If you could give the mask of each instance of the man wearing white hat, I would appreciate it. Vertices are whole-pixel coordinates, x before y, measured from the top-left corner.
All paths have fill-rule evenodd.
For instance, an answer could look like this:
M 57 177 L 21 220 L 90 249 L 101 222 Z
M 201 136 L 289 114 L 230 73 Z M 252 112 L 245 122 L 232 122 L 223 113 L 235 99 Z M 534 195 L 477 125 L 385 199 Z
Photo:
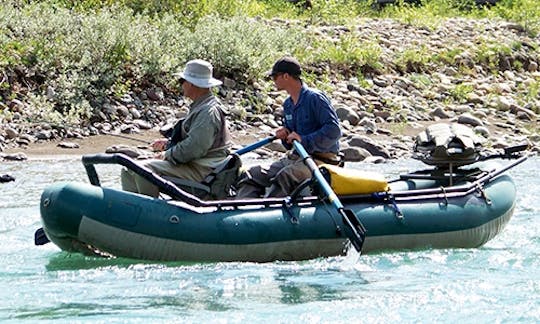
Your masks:
M 163 176 L 180 178 L 200 182 L 218 165 L 228 156 L 231 140 L 222 103 L 211 93 L 211 88 L 222 84 L 222 82 L 212 77 L 212 65 L 206 61 L 198 59 L 187 62 L 184 71 L 175 74 L 180 80 L 184 96 L 192 100 L 188 114 L 182 122 L 177 124 L 170 139 L 158 139 L 152 143 L 152 148 L 158 152 L 154 159 L 145 161 L 143 165 L 159 175 Z M 124 168 L 121 174 L 122 188 L 127 191 L 142 193 L 154 197 L 160 195 L 157 187 L 130 170 Z

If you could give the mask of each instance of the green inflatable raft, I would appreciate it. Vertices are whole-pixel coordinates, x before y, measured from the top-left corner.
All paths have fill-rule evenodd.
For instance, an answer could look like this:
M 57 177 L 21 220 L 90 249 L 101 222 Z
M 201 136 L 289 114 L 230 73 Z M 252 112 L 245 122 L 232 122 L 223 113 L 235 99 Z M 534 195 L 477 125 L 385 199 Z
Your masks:
M 50 240 L 64 251 L 148 260 L 204 262 L 231 261 L 268 262 L 278 260 L 303 260 L 321 257 L 344 255 L 358 237 L 353 228 L 362 234 L 356 247 L 364 254 L 381 251 L 434 248 L 472 248 L 481 246 L 501 232 L 512 216 L 516 201 L 516 189 L 511 177 L 503 173 L 527 159 L 510 150 L 497 157 L 514 159 L 505 165 L 487 170 L 473 165 L 453 169 L 448 165 L 401 175 L 398 179 L 387 182 L 360 176 L 356 186 L 360 190 L 353 190 L 355 180 L 348 173 L 345 177 L 353 184 L 342 185 L 339 176 L 325 170 L 323 179 L 318 178 L 319 170 L 291 196 L 283 198 L 237 200 L 233 199 L 203 200 L 169 181 L 154 175 L 147 169 L 141 169 L 129 158 L 120 154 L 83 156 L 83 161 L 91 183 L 56 183 L 45 189 L 41 197 L 40 208 L 43 227 L 36 232 L 36 244 L 44 244 Z M 93 164 L 116 163 L 132 169 L 159 185 L 163 196 L 157 199 L 101 186 Z M 335 192 L 335 197 L 320 187 L 320 183 L 326 181 Z

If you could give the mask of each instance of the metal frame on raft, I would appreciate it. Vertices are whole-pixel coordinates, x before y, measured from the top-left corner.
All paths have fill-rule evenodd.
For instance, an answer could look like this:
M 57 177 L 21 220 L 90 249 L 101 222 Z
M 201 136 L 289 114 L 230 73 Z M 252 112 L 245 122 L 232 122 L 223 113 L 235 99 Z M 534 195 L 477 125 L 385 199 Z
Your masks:
M 291 197 L 255 199 L 223 200 L 202 200 L 178 187 L 171 182 L 155 174 L 149 169 L 138 164 L 132 159 L 121 153 L 107 154 L 83 155 L 82 161 L 91 184 L 97 186 L 101 186 L 94 164 L 117 164 L 127 168 L 159 187 L 160 191 L 174 199 L 187 203 L 195 207 L 213 207 L 217 208 L 262 205 L 267 206 L 279 204 L 288 205 L 292 203 L 312 203 L 321 201 L 319 196 L 301 196 L 293 195 L 294 198 L 291 202 Z M 339 196 L 344 201 L 382 201 L 390 198 L 396 201 L 460 197 L 465 196 L 475 191 L 482 191 L 483 185 L 489 182 L 494 178 L 526 160 L 528 156 L 521 156 L 511 163 L 503 167 L 489 171 L 483 171 L 479 174 L 471 178 L 471 182 L 462 185 L 424 189 L 415 189 L 403 191 L 383 192 L 377 192 L 370 194 Z M 403 175 L 399 179 L 390 181 L 390 183 L 408 178 L 413 179 L 440 180 L 436 177 L 415 173 Z

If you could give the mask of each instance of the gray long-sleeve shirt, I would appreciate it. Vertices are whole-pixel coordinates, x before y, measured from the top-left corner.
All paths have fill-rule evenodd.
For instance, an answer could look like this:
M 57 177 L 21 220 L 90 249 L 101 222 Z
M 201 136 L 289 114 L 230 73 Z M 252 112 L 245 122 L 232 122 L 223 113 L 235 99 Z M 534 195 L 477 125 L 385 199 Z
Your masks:
M 231 137 L 228 130 L 224 111 L 221 102 L 212 94 L 210 93 L 195 100 L 190 106 L 190 110 L 182 125 L 180 141 L 165 151 L 165 160 L 169 161 L 175 164 L 191 162 L 200 159 L 209 158 L 226 157 L 229 153 L 229 149 L 231 142 Z

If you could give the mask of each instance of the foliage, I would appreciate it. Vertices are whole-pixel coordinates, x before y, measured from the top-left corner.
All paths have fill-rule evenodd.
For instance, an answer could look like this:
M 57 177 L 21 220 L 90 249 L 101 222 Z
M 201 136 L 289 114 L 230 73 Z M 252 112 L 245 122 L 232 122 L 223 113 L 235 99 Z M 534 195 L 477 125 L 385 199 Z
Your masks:
M 107 98 L 115 98 L 142 87 L 146 84 L 158 84 L 166 88 L 171 82 L 172 72 L 181 69 L 188 60 L 194 58 L 205 58 L 213 62 L 218 74 L 233 77 L 241 76 L 239 81 L 255 80 L 279 55 L 295 49 L 288 44 L 302 44 L 296 31 L 272 28 L 258 21 L 237 16 L 225 19 L 212 15 L 201 18 L 192 30 L 186 27 L 172 15 L 164 15 L 158 18 L 135 14 L 130 10 L 115 6 L 74 14 L 71 10 L 49 6 L 45 3 L 23 7 L 5 6 L 0 9 L 0 29 L 6 31 L 0 38 L 0 71 L 9 76 L 10 85 L 3 81 L 0 94 L 3 98 L 12 99 L 17 84 L 30 86 L 29 90 L 35 93 L 33 103 L 41 100 L 44 107 L 51 104 L 46 100 L 55 100 L 55 110 L 74 119 L 85 119 Z
M 529 81 L 520 85 L 520 91 L 523 95 L 520 99 L 522 105 L 526 106 L 531 103 L 533 103 L 538 100 L 540 100 L 540 77 L 538 77 L 534 80 L 527 80 Z M 530 107 L 532 111 L 536 113 L 540 113 L 540 106 L 536 106 L 533 104 L 531 104 Z
M 188 59 L 195 58 L 203 58 L 212 62 L 217 68 L 217 74 L 232 77 L 242 76 L 245 81 L 255 81 L 279 56 L 294 51 L 296 47 L 302 47 L 302 39 L 299 31 L 292 29 L 271 28 L 256 20 L 236 17 L 227 20 L 214 16 L 208 16 L 199 22 L 193 33 L 189 34 L 184 41 L 184 50 Z
M 513 21 L 522 25 L 533 37 L 537 36 L 540 31 L 540 3 L 536 0 L 500 0 L 499 4 L 486 13 L 492 17 L 499 17 L 509 21 Z
M 311 1 L 313 7 L 309 10 L 299 12 L 301 17 L 307 17 L 310 24 L 331 23 L 345 23 L 359 16 L 370 16 L 370 7 L 368 1 L 346 0 L 326 0 L 324 1 Z
M 429 76 L 425 74 L 413 73 L 410 76 L 410 80 L 414 83 L 416 87 L 421 89 L 426 88 L 432 85 L 433 83 Z
M 246 17 L 283 18 L 292 18 L 305 19 L 311 24 L 345 23 L 358 17 L 386 17 L 396 19 L 409 24 L 434 28 L 442 17 L 487 17 L 492 18 L 497 17 L 520 24 L 534 36 L 540 31 L 540 6 L 537 0 L 499 0 L 495 6 L 486 5 L 482 6 L 476 5 L 476 0 L 419 0 L 420 5 L 403 0 L 396 0 L 394 5 L 376 6 L 374 0 L 311 0 L 312 7 L 308 10 L 302 9 L 303 0 L 296 6 L 285 0 L 128 0 L 2 0 L 7 4 L 11 3 L 18 7 L 30 4 L 44 3 L 50 6 L 66 8 L 77 11 L 93 11 L 114 6 L 127 8 L 136 14 L 151 16 L 173 15 L 186 26 L 192 27 L 196 25 L 198 21 L 208 15 L 217 15 L 223 17 L 242 16 Z
M 57 120 L 62 117 L 73 122 L 84 121 L 101 107 L 101 103 L 118 98 L 128 93 L 140 91 L 150 85 L 158 85 L 168 92 L 173 80 L 171 75 L 192 58 L 204 58 L 214 63 L 216 75 L 232 78 L 241 84 L 254 83 L 279 55 L 293 54 L 307 66 L 330 66 L 326 71 L 307 71 L 306 80 L 324 89 L 328 87 L 332 73 L 363 80 L 364 75 L 381 73 L 394 68 L 403 73 L 414 72 L 424 73 L 431 65 L 459 65 L 458 57 L 466 50 L 473 61 L 487 67 L 494 74 L 499 73 L 499 63 L 520 49 L 521 43 L 506 45 L 480 39 L 474 48 L 449 48 L 433 54 L 422 46 L 406 48 L 384 63 L 380 40 L 362 41 L 350 26 L 357 26 L 364 17 L 395 19 L 407 24 L 434 30 L 445 17 L 499 18 L 514 22 L 533 37 L 540 31 L 540 6 L 536 0 L 501 0 L 493 7 L 477 7 L 473 0 L 422 0 L 422 6 L 408 4 L 403 1 L 380 8 L 372 6 L 373 1 L 341 0 L 311 0 L 312 7 L 307 9 L 283 0 L 0 0 L 0 101 L 19 99 L 40 107 L 33 112 L 37 117 Z M 300 31 L 300 26 L 319 26 L 342 24 L 346 32 L 329 38 Z M 451 95 L 460 101 L 470 89 L 456 86 Z M 538 97 L 538 80 L 528 90 L 527 101 Z M 524 69 L 523 62 L 514 60 L 513 69 Z M 530 51 L 538 52 L 538 46 L 531 42 Z
M 491 41 L 486 40 L 477 45 L 474 53 L 476 61 L 481 63 L 489 67 L 491 71 L 496 72 L 498 68 L 501 58 L 509 56 L 512 52 L 512 49 L 508 46 Z
M 432 59 L 443 64 L 448 64 L 452 65 L 456 63 L 456 57 L 463 52 L 464 48 L 452 48 L 441 52 L 437 53 L 434 54 Z
M 371 70 L 381 70 L 383 65 L 380 59 L 382 52 L 380 45 L 373 41 L 363 43 L 350 32 L 341 36 L 336 40 L 313 40 L 313 47 L 299 55 L 307 61 L 314 62 L 325 62 L 342 67 L 340 71 L 349 72 L 345 70 L 351 69 L 351 72 L 363 72 L 361 71 L 368 68 Z
M 483 18 L 501 18 L 505 20 L 512 21 L 519 24 L 533 36 L 536 36 L 540 30 L 540 6 L 537 0 L 499 0 L 496 5 L 492 6 L 486 5 L 483 6 L 477 5 L 475 0 L 422 0 L 420 6 L 410 4 L 403 0 L 398 0 L 395 5 L 389 5 L 384 7 L 376 14 L 380 17 L 386 17 L 396 19 L 408 24 L 432 28 L 436 27 L 441 18 L 456 17 Z
M 454 88 L 450 90 L 450 93 L 452 97 L 455 101 L 459 103 L 463 103 L 466 102 L 467 98 L 473 91 L 474 90 L 472 85 L 470 84 L 463 83 L 461 84 L 457 84 Z
M 395 60 L 396 64 L 401 71 L 408 72 L 421 72 L 430 60 L 430 56 L 428 51 L 425 45 L 420 45 L 422 46 L 417 46 L 406 48 L 402 51 L 397 53 L 398 54 Z

